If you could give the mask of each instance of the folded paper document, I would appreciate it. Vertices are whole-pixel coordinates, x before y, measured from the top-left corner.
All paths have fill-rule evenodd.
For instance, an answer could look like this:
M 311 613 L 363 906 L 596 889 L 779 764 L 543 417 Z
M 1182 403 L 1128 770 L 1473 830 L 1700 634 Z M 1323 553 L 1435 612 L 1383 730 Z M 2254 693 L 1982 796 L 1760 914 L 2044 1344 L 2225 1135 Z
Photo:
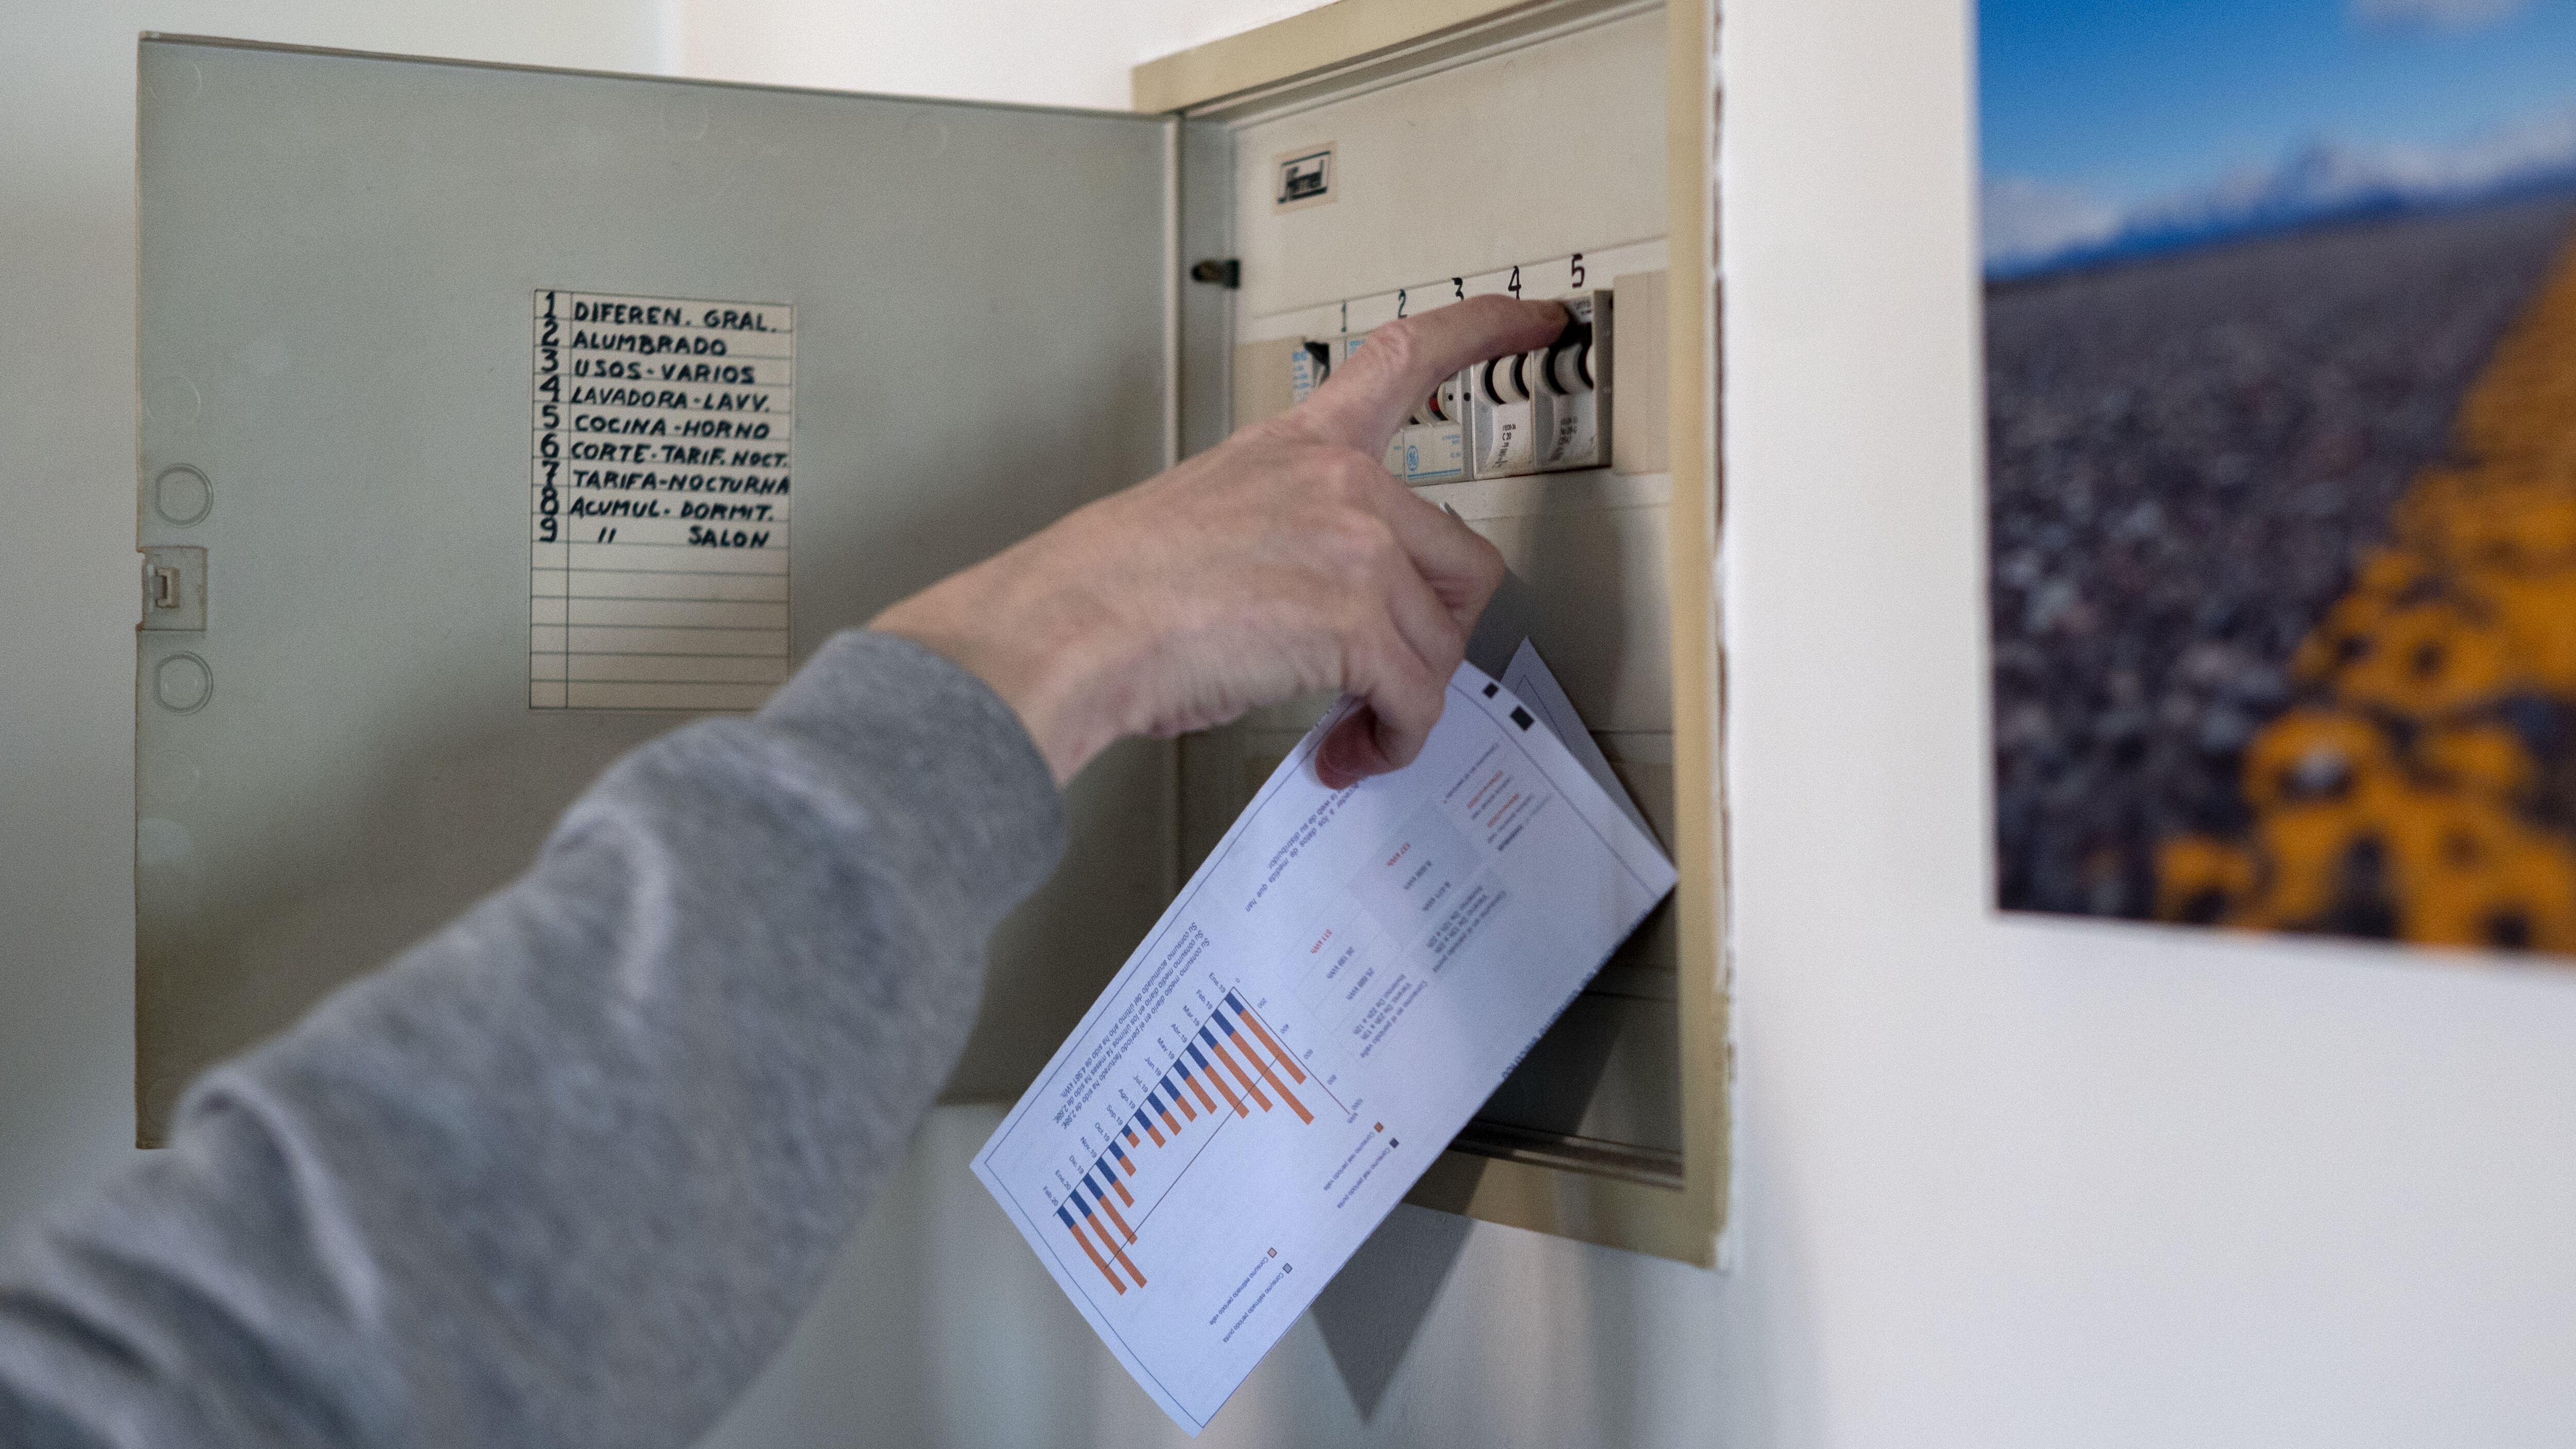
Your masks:
M 1414 765 L 1336 792 L 1317 779 L 1313 753 L 1350 704 L 1329 713 L 1276 770 L 976 1157 L 974 1168 L 1055 1278 L 1137 1381 L 1173 1419 L 1195 1436 L 1620 943 L 1672 887 L 1676 875 L 1534 652 L 1525 646 L 1508 671 L 1527 697 L 1463 664 L 1452 678 L 1443 717 Z

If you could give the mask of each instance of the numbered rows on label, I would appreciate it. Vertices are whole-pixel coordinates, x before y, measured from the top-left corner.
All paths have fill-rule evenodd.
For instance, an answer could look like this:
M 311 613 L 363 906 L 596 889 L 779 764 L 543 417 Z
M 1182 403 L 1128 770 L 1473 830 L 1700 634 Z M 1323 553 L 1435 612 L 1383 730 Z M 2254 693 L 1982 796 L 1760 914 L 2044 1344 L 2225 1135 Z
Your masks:
M 738 331 L 756 327 L 772 332 L 793 332 L 793 304 L 774 302 L 715 301 L 641 294 L 612 294 L 562 289 L 539 289 L 533 292 L 531 317 L 602 323 L 685 326 L 709 330 Z
M 647 441 L 728 441 L 750 447 L 759 440 L 773 440 L 783 447 L 791 417 L 787 393 L 759 387 L 680 387 L 655 384 L 645 388 L 602 389 L 592 402 L 570 397 L 560 403 L 540 395 L 531 405 L 534 432 Z M 670 393 L 674 401 L 633 401 L 648 392 L 655 397 Z M 569 396 L 590 391 L 586 386 L 565 389 Z
M 734 333 L 686 328 L 566 322 L 539 318 L 531 346 L 539 353 L 538 370 L 541 375 L 550 367 L 569 369 L 575 360 L 586 357 L 629 359 L 649 364 L 684 361 L 715 363 L 744 360 L 773 361 L 792 357 L 791 333 Z
M 592 653 L 532 652 L 531 678 L 582 681 L 687 683 L 743 683 L 778 684 L 788 676 L 788 662 L 782 657 L 691 655 L 687 656 Z
M 758 574 L 671 573 L 659 570 L 542 568 L 532 570 L 532 596 L 596 599 L 785 602 L 788 597 L 788 576 L 782 573 Z
M 728 629 L 705 627 L 574 626 L 532 625 L 532 652 L 558 654 L 625 654 L 683 658 L 714 656 L 785 658 L 788 652 L 788 633 L 783 630 Z
M 543 513 L 550 503 L 558 513 L 573 508 L 568 495 L 578 493 L 591 500 L 580 506 L 594 510 L 602 498 L 631 497 L 639 502 L 625 506 L 630 511 L 653 499 L 668 500 L 664 511 L 676 513 L 682 502 L 768 505 L 771 514 L 783 514 L 793 502 L 786 465 L 774 467 L 716 468 L 686 466 L 633 468 L 576 462 L 566 465 L 539 460 L 531 487 L 532 507 Z
M 585 540 L 538 546 L 534 551 L 534 567 L 580 570 L 644 571 L 672 573 L 788 574 L 790 558 L 784 549 L 736 549 L 620 543 L 601 544 Z
M 643 683 L 531 680 L 530 703 L 533 708 L 576 708 L 738 711 L 756 710 L 776 687 L 770 684 L 655 682 Z
M 603 355 L 585 350 L 538 346 L 532 352 L 538 399 L 569 403 L 584 401 L 583 394 L 588 389 L 740 388 L 787 389 L 793 382 L 793 357 L 726 356 L 721 358 Z
M 540 596 L 531 598 L 531 623 L 589 625 L 626 625 L 663 628 L 756 629 L 787 630 L 789 606 L 784 602 L 723 602 Z
M 657 518 L 611 517 L 531 510 L 531 541 L 540 545 L 570 545 L 624 549 L 651 548 L 658 553 L 705 554 L 784 552 L 789 544 L 789 519 L 748 517 L 718 518 L 680 516 L 675 506 L 672 516 Z M 623 566 L 633 569 L 644 561 L 634 557 Z M 692 562 L 676 566 L 682 571 L 696 571 Z

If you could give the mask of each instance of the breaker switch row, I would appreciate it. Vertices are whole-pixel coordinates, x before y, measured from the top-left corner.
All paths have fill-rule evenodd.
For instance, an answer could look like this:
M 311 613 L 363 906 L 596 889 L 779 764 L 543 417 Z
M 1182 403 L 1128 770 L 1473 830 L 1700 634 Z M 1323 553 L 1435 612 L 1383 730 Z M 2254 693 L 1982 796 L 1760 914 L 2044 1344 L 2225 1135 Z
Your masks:
M 1564 300 L 1574 320 L 1550 346 L 1472 366 L 1445 381 L 1414 410 L 1390 441 L 1384 462 L 1388 472 L 1413 485 L 1610 466 L 1612 291 L 1598 288 Z M 1365 341 L 1365 333 L 1306 341 L 1290 354 L 1290 394 L 1300 403 Z

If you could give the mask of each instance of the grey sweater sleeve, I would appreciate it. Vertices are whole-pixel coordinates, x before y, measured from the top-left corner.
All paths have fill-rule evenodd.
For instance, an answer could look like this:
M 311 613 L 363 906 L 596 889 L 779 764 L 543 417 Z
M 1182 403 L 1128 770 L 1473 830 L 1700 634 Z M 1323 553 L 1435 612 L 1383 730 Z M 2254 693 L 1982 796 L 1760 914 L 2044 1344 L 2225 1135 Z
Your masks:
M 974 677 L 902 639 L 853 633 L 834 640 L 755 717 L 692 724 L 622 759 L 569 811 L 527 874 L 379 972 L 335 994 L 289 1033 L 205 1075 L 182 1104 L 170 1150 L 49 1222 L 0 1282 L 0 1443 L 42 1445 L 684 1445 L 704 1430 L 779 1346 L 958 1052 L 972 1017 L 989 929 L 1050 871 L 1063 846 L 1063 813 L 1047 767 L 1013 714 Z

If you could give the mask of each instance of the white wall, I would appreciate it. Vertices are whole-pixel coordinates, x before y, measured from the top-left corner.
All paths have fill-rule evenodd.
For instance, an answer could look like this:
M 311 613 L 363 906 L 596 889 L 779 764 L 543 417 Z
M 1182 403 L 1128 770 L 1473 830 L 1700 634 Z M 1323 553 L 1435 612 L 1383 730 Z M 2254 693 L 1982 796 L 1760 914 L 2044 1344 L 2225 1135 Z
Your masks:
M 1212 1445 L 2559 1444 L 2576 1438 L 2576 983 L 2553 971 L 2446 964 L 2375 950 L 1996 918 L 1987 908 L 1976 368 L 1969 216 L 1968 13 L 1960 0 L 1734 0 L 1727 13 L 1728 615 L 1741 1130 L 1739 1272 L 1725 1276 L 1402 1210 L 1199 1442 Z M 603 0 L 527 5 L 0 0 L 0 539 L 0 1232 L 125 1160 L 130 1129 L 131 34 L 142 27 L 755 80 L 1115 105 L 1127 63 L 1296 8 L 1241 0 L 1160 0 L 1146 7 Z M 1097 1348 L 962 1168 L 990 1113 L 939 1112 L 792 1348 L 715 1437 L 723 1446 L 1140 1444 L 1179 1439 Z
M 741 0 L 678 0 L 682 72 L 704 78 L 956 98 L 1118 109 L 1129 106 L 1128 69 L 1135 61 L 1166 54 L 1310 8 L 1320 0 L 1125 0 L 1108 4 L 1055 0 Z

